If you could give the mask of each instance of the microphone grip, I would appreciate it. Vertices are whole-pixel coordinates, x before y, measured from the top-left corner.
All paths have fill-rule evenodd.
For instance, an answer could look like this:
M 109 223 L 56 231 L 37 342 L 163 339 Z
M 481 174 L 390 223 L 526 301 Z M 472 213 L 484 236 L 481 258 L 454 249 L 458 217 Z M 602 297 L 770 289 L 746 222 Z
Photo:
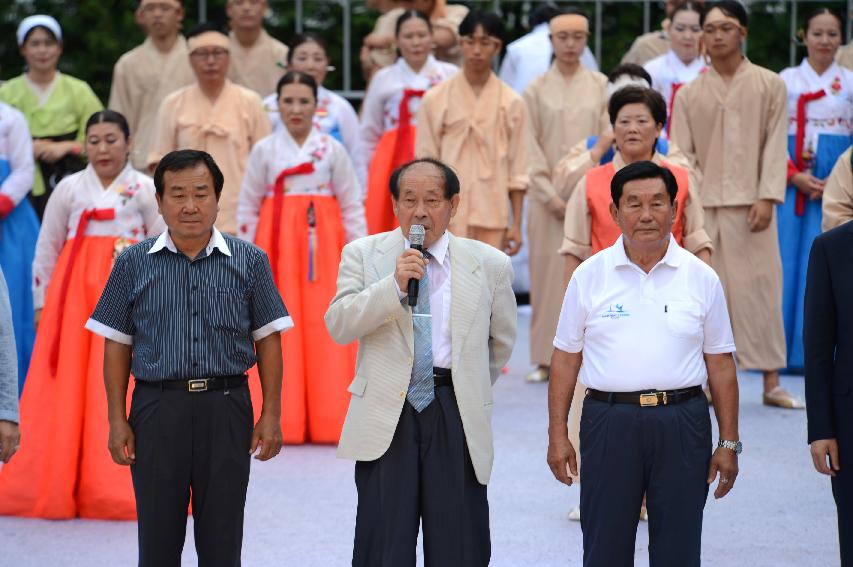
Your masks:
M 417 305 L 419 292 L 419 279 L 411 278 L 408 283 L 408 306 L 413 307 Z M 422 252 L 422 247 L 419 245 L 413 245 L 410 247 Z

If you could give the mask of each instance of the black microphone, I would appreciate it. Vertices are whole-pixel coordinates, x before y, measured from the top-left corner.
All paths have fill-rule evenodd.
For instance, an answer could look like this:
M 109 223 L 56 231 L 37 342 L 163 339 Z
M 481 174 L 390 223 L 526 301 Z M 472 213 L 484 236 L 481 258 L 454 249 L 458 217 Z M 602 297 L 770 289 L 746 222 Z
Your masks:
M 410 226 L 409 235 L 410 247 L 423 253 L 423 245 L 425 237 L 425 228 L 421 225 L 416 224 Z M 419 279 L 411 278 L 408 283 L 408 304 L 411 308 L 417 305 L 419 290 Z

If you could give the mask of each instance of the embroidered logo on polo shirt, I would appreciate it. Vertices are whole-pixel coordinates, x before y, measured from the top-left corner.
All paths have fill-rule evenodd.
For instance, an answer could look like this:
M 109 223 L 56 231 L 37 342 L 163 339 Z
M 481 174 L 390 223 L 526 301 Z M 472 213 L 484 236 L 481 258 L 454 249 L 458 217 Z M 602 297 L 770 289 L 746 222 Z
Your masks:
M 623 304 L 610 304 L 608 310 L 603 313 L 600 317 L 614 319 L 628 317 L 630 316 L 630 313 L 625 311 Z

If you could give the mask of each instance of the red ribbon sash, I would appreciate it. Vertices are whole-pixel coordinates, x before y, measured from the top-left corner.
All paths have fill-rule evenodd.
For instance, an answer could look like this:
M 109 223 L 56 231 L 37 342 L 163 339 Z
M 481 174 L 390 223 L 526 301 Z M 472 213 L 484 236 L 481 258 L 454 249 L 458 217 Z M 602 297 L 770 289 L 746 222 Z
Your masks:
M 101 221 L 115 220 L 115 209 L 109 208 L 107 209 L 90 209 L 84 210 L 80 217 L 60 288 L 58 312 L 58 323 L 56 333 L 54 337 L 50 355 L 50 363 L 51 375 L 55 378 L 58 364 L 59 348 L 68 290 L 71 275 L 76 259 L 79 253 L 90 220 Z
M 669 104 L 670 113 L 667 120 L 666 129 L 667 135 L 669 135 L 671 126 L 672 118 L 674 111 L 675 98 L 678 91 L 685 83 L 676 83 L 678 82 L 672 84 L 670 97 Z
M 413 130 L 411 126 L 411 113 L 409 107 L 410 101 L 414 98 L 420 98 L 425 94 L 426 90 L 410 89 L 405 89 L 403 95 L 399 108 L 399 117 L 397 133 L 393 151 L 392 170 L 413 159 L 415 142 Z
M 313 162 L 305 162 L 296 166 L 282 170 L 276 178 L 274 185 L 274 192 L 272 228 L 272 240 L 271 261 L 273 276 L 278 285 L 278 280 L 277 269 L 279 257 L 279 243 L 281 228 L 281 221 L 284 192 L 284 183 L 286 178 L 290 176 L 308 174 L 314 173 L 315 170 Z
M 800 95 L 797 102 L 796 126 L 795 145 L 795 164 L 802 173 L 808 168 L 803 158 L 806 124 L 807 117 L 806 108 L 807 104 L 813 101 L 818 100 L 826 96 L 825 90 L 821 90 Z M 798 216 L 803 216 L 805 211 L 806 195 L 798 190 L 796 194 L 795 214 Z

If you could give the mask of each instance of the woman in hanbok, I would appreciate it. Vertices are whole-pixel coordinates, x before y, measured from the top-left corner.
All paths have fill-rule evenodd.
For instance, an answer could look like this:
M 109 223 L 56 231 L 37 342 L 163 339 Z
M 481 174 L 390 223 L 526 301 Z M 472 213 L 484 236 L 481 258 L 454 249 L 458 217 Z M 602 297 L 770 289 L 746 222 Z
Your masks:
M 294 329 L 282 337 L 284 363 L 282 413 L 282 430 L 285 443 L 337 443 L 349 402 L 347 387 L 353 377 L 357 344 L 339 346 L 329 335 L 324 322 L 324 314 L 335 293 L 341 251 L 346 243 L 366 235 L 361 191 L 354 169 L 345 149 L 337 140 L 313 126 L 318 87 L 313 78 L 306 73 L 290 71 L 280 81 L 278 87 L 280 116 L 284 127 L 258 142 L 251 152 L 238 203 L 238 236 L 256 244 L 267 252 L 275 280 L 294 322 Z M 257 370 L 249 372 L 255 410 L 259 413 L 261 400 Z
M 128 160 L 130 142 L 127 121 L 118 113 L 107 110 L 94 113 L 85 124 L 85 150 L 90 162 L 86 169 L 63 179 L 49 199 L 36 249 L 33 284 L 38 330 L 31 363 L 20 406 L 22 445 L 14 460 L 0 470 L 0 514 L 48 518 L 135 519 L 135 503 L 129 470 L 113 462 L 106 445 L 108 434 L 107 405 L 103 382 L 104 340 L 83 328 L 106 284 L 114 259 L 125 247 L 166 230 L 156 204 L 153 180 L 132 168 Z
M 783 313 L 785 325 L 789 370 L 803 369 L 803 307 L 808 257 L 812 242 L 821 231 L 821 199 L 825 182 L 840 156 L 851 145 L 853 130 L 853 72 L 838 65 L 833 59 L 844 37 L 841 17 L 828 8 L 819 8 L 807 18 L 802 38 L 808 53 L 800 65 L 780 72 L 788 91 L 789 134 L 788 139 L 789 159 L 788 186 L 784 203 L 777 207 L 779 236 L 783 270 Z
M 38 219 L 27 196 L 32 188 L 35 168 L 30 135 L 25 118 L 21 112 L 0 101 L 0 263 L 9 291 L 15 337 L 18 370 L 19 394 L 22 390 L 35 338 L 34 313 L 32 290 L 32 266 L 39 229 Z
M 359 183 L 363 191 L 366 183 L 367 169 L 361 142 L 358 116 L 353 107 L 345 98 L 327 89 L 323 85 L 328 71 L 333 69 L 325 41 L 318 35 L 308 32 L 298 34 L 290 41 L 288 56 L 288 70 L 306 73 L 312 77 L 318 86 L 317 107 L 314 116 L 314 126 L 322 132 L 330 135 L 343 144 L 354 166 Z M 279 113 L 278 94 L 274 92 L 263 100 L 271 122 L 274 133 L 283 127 Z
M 431 24 L 427 16 L 420 12 L 410 10 L 403 13 L 397 21 L 396 41 L 400 56 L 393 65 L 381 69 L 374 77 L 366 94 L 362 107 L 361 135 L 364 152 L 364 162 L 369 164 L 366 203 L 368 234 L 390 231 L 398 225 L 393 210 L 388 183 L 393 170 L 414 158 L 415 134 L 417 107 L 426 90 L 458 72 L 458 66 L 436 60 L 431 51 L 433 41 Z
M 685 2 L 677 6 L 673 12 L 668 30 L 670 41 L 670 48 L 668 52 L 649 61 L 643 66 L 652 78 L 652 87 L 662 95 L 667 105 L 667 127 L 661 135 L 668 138 L 673 104 L 677 91 L 683 86 L 695 79 L 706 67 L 700 52 L 700 41 L 702 34 L 700 22 L 704 9 L 702 5 L 694 2 Z
M 20 51 L 26 62 L 26 72 L 0 85 L 0 100 L 20 110 L 26 118 L 33 141 L 33 152 L 38 165 L 30 199 L 39 218 L 43 216 L 45 207 L 50 194 L 62 178 L 83 169 L 86 164 L 82 156 L 84 137 L 84 126 L 88 117 L 104 107 L 87 83 L 58 71 L 57 66 L 63 50 L 61 28 L 54 18 L 44 15 L 36 15 L 23 19 L 17 30 L 17 40 Z

